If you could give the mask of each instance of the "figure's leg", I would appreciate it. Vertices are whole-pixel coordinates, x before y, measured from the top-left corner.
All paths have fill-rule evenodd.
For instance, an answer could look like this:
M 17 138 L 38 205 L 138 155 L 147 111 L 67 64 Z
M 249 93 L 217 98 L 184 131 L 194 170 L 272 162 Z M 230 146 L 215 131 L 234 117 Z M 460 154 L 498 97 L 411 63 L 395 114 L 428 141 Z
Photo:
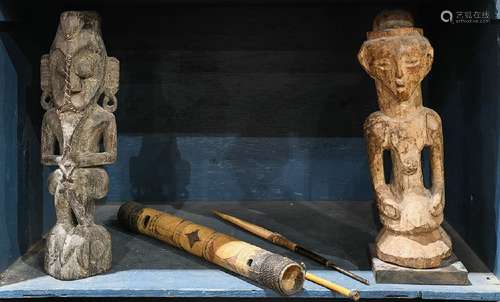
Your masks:
M 78 168 L 73 171 L 72 177 L 72 181 L 65 183 L 64 193 L 67 198 L 68 205 L 76 220 L 78 225 L 89 226 L 94 224 L 93 213 L 89 213 L 87 207 L 88 204 L 93 204 L 95 200 L 93 199 L 92 189 L 89 185 L 89 174 L 87 169 L 78 169 Z
M 62 274 L 64 279 L 75 279 L 94 275 L 107 270 L 111 267 L 111 239 L 110 235 L 105 228 L 94 223 L 94 205 L 97 197 L 105 195 L 103 188 L 107 188 L 107 175 L 103 169 L 93 168 L 81 168 L 74 171 L 72 177 L 72 183 L 66 187 L 69 201 L 72 210 L 78 222 L 77 226 L 73 228 L 65 242 L 62 256 Z
M 62 256 L 64 249 L 64 245 L 69 233 L 74 229 L 75 222 L 69 202 L 69 197 L 65 188 L 62 171 L 58 169 L 51 174 L 48 179 L 49 191 L 54 196 L 54 200 L 56 215 L 56 223 L 49 232 L 46 238 L 46 244 L 44 266 L 47 273 L 59 279 L 63 278 L 62 270 L 63 264 Z
M 108 191 L 109 178 L 105 170 L 100 168 L 86 168 L 84 169 L 78 169 L 73 172 L 73 189 L 72 191 L 73 197 L 70 204 L 77 219 L 79 224 L 84 225 L 94 225 L 95 204 L 96 200 L 105 197 Z
M 88 210 L 87 212 L 86 206 L 88 203 L 92 203 L 94 202 L 86 188 L 73 188 L 70 190 L 68 190 L 68 195 L 70 202 L 71 208 L 79 225 L 85 226 L 89 226 L 94 224 L 93 215 L 89 215 Z
M 62 181 L 63 177 L 63 173 L 59 168 L 50 175 L 48 180 L 49 184 L 49 192 L 54 196 L 54 200 L 56 215 L 56 224 L 61 224 L 65 226 L 73 226 L 75 222 L 73 216 L 68 197 L 67 192 L 64 187 L 65 187 Z

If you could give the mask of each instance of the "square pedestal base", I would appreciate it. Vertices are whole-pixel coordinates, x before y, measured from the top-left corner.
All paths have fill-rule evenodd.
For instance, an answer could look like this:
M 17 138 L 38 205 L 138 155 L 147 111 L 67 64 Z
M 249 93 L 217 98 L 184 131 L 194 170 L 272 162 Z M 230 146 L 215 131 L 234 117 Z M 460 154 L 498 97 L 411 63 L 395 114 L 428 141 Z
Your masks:
M 469 285 L 468 272 L 462 262 L 453 254 L 439 267 L 431 269 L 416 269 L 408 268 L 385 262 L 376 257 L 373 244 L 370 248 L 372 259 L 372 269 L 376 282 L 386 284 L 390 283 L 395 284 L 408 284 L 431 285 Z

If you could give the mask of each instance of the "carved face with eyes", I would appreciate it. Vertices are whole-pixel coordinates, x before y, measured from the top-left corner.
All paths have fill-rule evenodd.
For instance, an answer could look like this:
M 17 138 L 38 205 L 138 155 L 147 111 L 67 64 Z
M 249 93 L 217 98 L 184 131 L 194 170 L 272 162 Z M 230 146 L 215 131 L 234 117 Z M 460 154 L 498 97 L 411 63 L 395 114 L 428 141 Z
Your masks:
M 433 50 L 427 39 L 419 35 L 404 35 L 402 36 L 393 36 L 385 37 L 369 40 L 364 43 L 358 55 L 358 58 L 364 69 L 368 72 L 370 76 L 376 80 L 377 86 L 381 84 L 393 94 L 399 102 L 406 102 L 414 92 L 416 88 L 430 70 L 433 58 Z
M 88 47 L 83 47 L 69 54 L 69 56 L 64 54 L 61 49 L 56 49 L 51 53 L 50 58 L 51 81 L 55 106 L 59 108 L 66 103 L 65 97 L 65 93 L 69 94 L 69 100 L 76 110 L 80 111 L 87 107 L 91 102 L 96 102 L 98 97 L 101 95 L 104 81 L 105 57 L 99 50 Z
M 41 104 L 44 109 L 48 110 L 54 107 L 60 112 L 68 111 L 82 111 L 90 105 L 97 103 L 101 95 L 104 95 L 102 108 L 113 113 L 117 107 L 117 101 L 116 94 L 119 88 L 119 61 L 113 57 L 108 57 L 101 35 L 99 16 L 95 12 L 87 11 L 68 11 L 62 13 L 59 26 L 49 54 L 42 56 L 40 68 L 42 94 L 41 99 Z

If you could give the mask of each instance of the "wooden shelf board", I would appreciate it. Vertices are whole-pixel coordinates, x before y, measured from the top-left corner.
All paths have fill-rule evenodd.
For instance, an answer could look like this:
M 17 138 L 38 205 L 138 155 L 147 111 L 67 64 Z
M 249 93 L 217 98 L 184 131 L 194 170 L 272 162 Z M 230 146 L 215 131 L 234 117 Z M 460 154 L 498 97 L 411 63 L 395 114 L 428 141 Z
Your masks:
M 459 286 L 375 284 L 369 265 L 368 245 L 378 233 L 371 202 L 345 201 L 317 202 L 270 201 L 266 202 L 191 202 L 183 204 L 151 204 L 156 208 L 162 209 L 284 255 L 304 263 L 311 272 L 350 288 L 358 288 L 363 298 L 407 298 L 473 300 L 500 300 L 500 281 L 490 273 L 460 237 L 447 225 L 448 231 L 453 239 L 455 252 L 470 271 L 471 286 Z M 129 232 L 117 224 L 115 217 L 119 205 L 102 205 L 97 207 L 97 220 L 105 224 L 113 237 L 113 269 L 108 273 L 81 280 L 69 281 L 59 281 L 43 273 L 43 241 L 39 243 L 2 273 L 0 281 L 0 298 L 43 297 L 215 297 L 276 297 L 276 293 L 177 249 L 150 238 Z M 279 232 L 318 251 L 348 269 L 352 269 L 372 282 L 372 286 L 365 286 L 336 272 L 325 269 L 306 259 L 254 237 L 219 220 L 210 214 L 211 209 L 219 209 L 257 223 Z M 310 282 L 306 282 L 303 290 L 297 297 L 314 298 L 340 297 Z

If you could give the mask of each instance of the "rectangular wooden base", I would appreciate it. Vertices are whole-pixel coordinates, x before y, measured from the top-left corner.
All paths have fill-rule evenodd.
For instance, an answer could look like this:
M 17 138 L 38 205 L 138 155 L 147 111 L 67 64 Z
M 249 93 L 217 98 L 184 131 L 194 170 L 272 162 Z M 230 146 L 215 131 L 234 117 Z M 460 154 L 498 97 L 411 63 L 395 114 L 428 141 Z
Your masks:
M 469 285 L 468 272 L 466 268 L 460 260 L 453 254 L 440 267 L 431 269 L 416 269 L 408 268 L 385 262 L 375 256 L 374 245 L 370 246 L 370 250 L 372 257 L 372 270 L 374 274 L 374 278 L 377 283 L 390 284 L 408 284 L 431 285 Z

